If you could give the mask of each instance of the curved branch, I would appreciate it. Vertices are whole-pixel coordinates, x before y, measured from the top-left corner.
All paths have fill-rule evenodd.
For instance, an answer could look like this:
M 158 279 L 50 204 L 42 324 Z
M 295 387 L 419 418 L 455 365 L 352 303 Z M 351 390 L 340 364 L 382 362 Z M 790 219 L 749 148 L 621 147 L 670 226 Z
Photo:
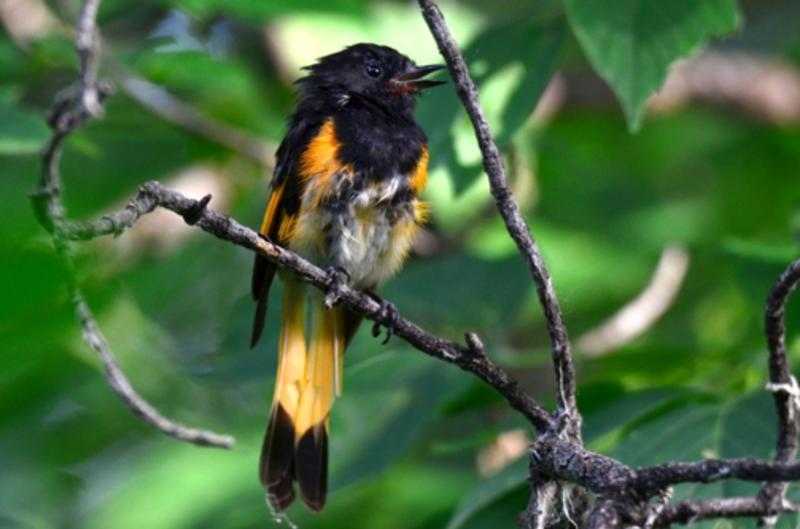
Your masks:
M 433 0 L 418 0 L 423 15 L 449 68 L 458 94 L 471 120 L 482 155 L 484 168 L 488 177 L 492 194 L 507 230 L 528 267 L 536 286 L 540 304 L 543 309 L 551 343 L 555 372 L 559 413 L 570 418 L 570 434 L 576 438 L 580 438 L 580 416 L 576 406 L 574 365 L 571 347 L 559 303 L 549 273 L 537 244 L 510 191 L 503 163 L 480 102 L 477 88 L 469 73 L 462 55 L 444 20 L 442 13 Z
M 778 279 L 768 295 L 765 311 L 765 331 L 769 352 L 769 371 L 770 383 L 768 387 L 772 392 L 778 418 L 778 428 L 774 461 L 790 461 L 795 459 L 797 453 L 799 428 L 797 414 L 798 387 L 789 367 L 786 346 L 786 335 L 785 312 L 787 301 L 800 280 L 800 259 L 790 265 Z M 760 497 L 777 509 L 782 503 L 788 484 L 782 483 L 772 483 L 765 486 L 760 492 Z

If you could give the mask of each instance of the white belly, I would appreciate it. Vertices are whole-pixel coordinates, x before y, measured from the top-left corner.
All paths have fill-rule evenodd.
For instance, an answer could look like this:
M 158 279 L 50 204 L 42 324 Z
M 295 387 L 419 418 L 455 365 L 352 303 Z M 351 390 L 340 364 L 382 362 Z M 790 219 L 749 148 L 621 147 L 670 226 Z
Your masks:
M 295 233 L 291 240 L 290 248 L 320 266 L 336 266 L 346 271 L 350 275 L 349 285 L 359 289 L 374 289 L 398 270 L 409 251 L 414 236 L 418 229 L 414 214 L 413 202 L 397 205 L 390 203 L 401 186 L 397 177 L 358 193 L 348 201 L 346 206 L 336 208 L 316 207 L 302 207 Z M 315 197 L 307 192 L 302 206 L 313 205 Z

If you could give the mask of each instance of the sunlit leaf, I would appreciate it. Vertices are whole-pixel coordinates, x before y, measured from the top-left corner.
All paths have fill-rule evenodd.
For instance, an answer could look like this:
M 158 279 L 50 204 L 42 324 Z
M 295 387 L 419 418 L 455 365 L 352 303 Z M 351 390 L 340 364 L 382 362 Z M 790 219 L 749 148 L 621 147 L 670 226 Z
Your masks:
M 665 2 L 658 0 L 619 0 L 611 3 L 598 0 L 564 0 L 570 25 L 592 65 L 610 84 L 619 98 L 631 129 L 639 129 L 647 100 L 662 84 L 673 61 L 689 54 L 713 37 L 728 33 L 737 28 L 740 20 L 735 0 L 686 0 L 678 2 Z

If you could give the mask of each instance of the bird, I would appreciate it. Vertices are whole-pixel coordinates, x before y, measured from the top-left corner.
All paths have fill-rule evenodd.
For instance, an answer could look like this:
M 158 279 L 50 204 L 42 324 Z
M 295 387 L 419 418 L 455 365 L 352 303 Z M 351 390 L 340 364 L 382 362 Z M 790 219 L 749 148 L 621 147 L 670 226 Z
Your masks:
M 419 198 L 427 183 L 429 154 L 426 135 L 414 119 L 416 98 L 423 90 L 445 82 L 424 77 L 445 67 L 441 65 L 420 66 L 391 47 L 361 42 L 317 60 L 296 83 L 299 96 L 284 139 L 278 147 L 269 198 L 259 232 L 261 236 L 296 253 L 326 270 L 332 289 L 345 285 L 374 295 L 380 285 L 400 269 L 422 224 L 426 221 L 429 206 Z M 327 502 L 329 417 L 335 398 L 341 395 L 343 356 L 363 317 L 341 306 L 327 306 L 324 292 L 310 288 L 298 278 L 258 254 L 253 267 L 251 290 L 256 306 L 250 347 L 255 347 L 263 331 L 270 287 L 277 273 L 284 285 L 274 395 L 260 456 L 259 475 L 273 509 L 281 513 L 296 500 L 295 484 L 306 507 L 318 513 Z M 388 320 L 386 340 L 390 337 L 397 308 L 387 302 L 381 302 Z

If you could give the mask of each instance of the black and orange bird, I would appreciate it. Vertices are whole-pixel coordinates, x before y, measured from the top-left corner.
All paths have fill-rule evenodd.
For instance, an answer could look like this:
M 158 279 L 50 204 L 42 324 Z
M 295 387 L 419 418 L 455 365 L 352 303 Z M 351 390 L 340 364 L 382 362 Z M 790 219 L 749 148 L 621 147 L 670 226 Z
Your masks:
M 426 215 L 426 205 L 418 198 L 427 181 L 428 152 L 426 136 L 414 120 L 415 97 L 423 89 L 443 83 L 423 78 L 442 66 L 419 66 L 392 48 L 371 44 L 356 44 L 306 67 L 308 74 L 297 81 L 300 96 L 286 135 L 278 149 L 271 193 L 259 233 L 272 241 L 295 252 L 329 271 L 332 282 L 371 292 L 400 268 Z M 333 403 L 342 390 L 343 353 L 361 322 L 361 317 L 340 306 L 326 309 L 322 292 L 309 288 L 290 272 L 280 271 L 284 287 L 276 380 L 272 408 L 260 458 L 259 476 L 275 509 L 281 512 L 294 501 L 296 480 L 302 500 L 312 511 L 320 511 L 326 503 L 329 417 Z M 257 303 L 251 346 L 255 346 L 263 330 L 269 289 L 277 267 L 259 255 L 255 260 L 251 292 Z

